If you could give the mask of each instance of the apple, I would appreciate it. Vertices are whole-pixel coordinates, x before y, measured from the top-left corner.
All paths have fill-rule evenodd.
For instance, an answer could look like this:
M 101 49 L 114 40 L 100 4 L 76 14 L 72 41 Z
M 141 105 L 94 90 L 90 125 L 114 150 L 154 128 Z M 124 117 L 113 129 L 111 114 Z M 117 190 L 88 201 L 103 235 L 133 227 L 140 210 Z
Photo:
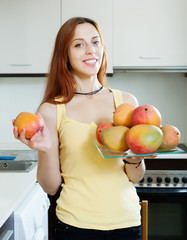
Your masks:
M 161 123 L 161 115 L 158 109 L 155 107 L 151 105 L 142 105 L 138 107 L 134 110 L 134 111 L 132 115 L 132 124 L 133 126 L 139 124 L 147 124 L 154 125 L 158 127 L 160 127 Z
M 101 139 L 100 135 L 102 131 L 108 128 L 113 127 L 113 123 L 109 122 L 102 122 L 97 126 L 96 133 L 96 137 L 98 142 L 103 145 L 103 143 Z
M 166 125 L 159 128 L 162 130 L 163 134 L 163 141 L 160 147 L 159 146 L 159 150 L 163 150 L 167 151 L 172 149 L 176 147 L 179 144 L 180 140 L 181 134 L 178 128 L 172 125 Z
M 154 125 L 144 124 L 139 124 L 134 126 L 128 130 L 126 136 L 126 140 L 127 144 L 131 150 L 134 154 L 149 154 L 154 152 L 159 148 L 162 143 L 163 138 L 163 134 L 160 128 Z
M 39 115 L 28 112 L 21 112 L 16 118 L 14 122 L 14 127 L 15 125 L 18 129 L 18 133 L 19 135 L 24 127 L 26 131 L 25 134 L 25 138 L 29 140 L 37 131 L 42 131 L 44 126 L 44 124 L 43 120 Z

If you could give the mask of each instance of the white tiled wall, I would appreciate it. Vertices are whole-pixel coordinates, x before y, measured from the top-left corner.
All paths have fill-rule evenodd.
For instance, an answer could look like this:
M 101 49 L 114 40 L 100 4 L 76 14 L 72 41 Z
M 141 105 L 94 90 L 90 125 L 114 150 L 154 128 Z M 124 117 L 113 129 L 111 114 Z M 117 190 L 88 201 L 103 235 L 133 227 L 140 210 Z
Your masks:
M 130 92 L 136 96 L 140 105 L 145 104 L 151 104 L 158 108 L 161 113 L 163 121 L 163 124 L 171 124 L 177 126 L 180 130 L 182 134 L 181 142 L 187 142 L 187 78 L 184 77 L 184 74 L 166 73 L 115 73 L 113 77 L 108 77 L 108 87 Z M 45 85 L 45 78 L 0 78 L 0 143 L 14 143 L 18 140 L 13 139 L 11 119 L 16 117 L 20 112 L 24 111 L 35 112 L 42 98 Z

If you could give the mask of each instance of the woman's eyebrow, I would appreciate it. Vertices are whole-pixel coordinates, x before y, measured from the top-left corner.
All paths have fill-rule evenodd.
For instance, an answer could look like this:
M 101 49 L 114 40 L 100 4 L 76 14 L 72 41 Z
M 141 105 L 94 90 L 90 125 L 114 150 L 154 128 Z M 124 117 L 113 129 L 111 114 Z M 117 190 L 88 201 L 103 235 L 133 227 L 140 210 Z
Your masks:
M 84 40 L 84 38 L 77 38 L 72 41 L 73 42 L 77 40 Z M 99 36 L 96 36 L 92 37 L 92 39 L 99 38 L 101 38 Z
M 99 36 L 98 36 L 96 36 L 91 39 L 100 38 Z
M 77 40 L 85 40 L 82 38 L 77 38 L 72 41 L 73 42 Z

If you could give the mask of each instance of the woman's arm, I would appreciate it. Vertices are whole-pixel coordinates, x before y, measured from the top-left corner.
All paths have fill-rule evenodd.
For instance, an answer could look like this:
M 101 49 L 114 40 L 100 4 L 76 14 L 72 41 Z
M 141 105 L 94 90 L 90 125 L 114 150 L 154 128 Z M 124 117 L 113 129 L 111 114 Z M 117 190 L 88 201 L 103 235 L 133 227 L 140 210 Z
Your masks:
M 124 170 L 127 175 L 129 179 L 132 183 L 137 183 L 143 178 L 145 171 L 145 166 L 143 158 L 139 157 L 135 157 L 129 158 L 128 157 L 124 159 L 129 163 L 125 163 L 125 167 Z M 136 163 L 138 164 L 133 164 Z
M 57 130 L 56 119 L 56 105 L 47 103 L 43 103 L 38 110 L 38 111 L 43 118 L 46 125 L 45 132 L 44 131 L 45 138 L 48 138 L 48 143 L 46 144 L 47 148 L 42 149 L 39 149 L 38 154 L 38 163 L 37 178 L 40 185 L 41 185 L 45 192 L 46 192 L 50 195 L 54 195 L 58 190 L 62 182 L 61 172 L 60 171 L 59 150 L 59 142 Z
M 56 119 L 56 105 L 47 103 L 45 103 L 40 106 L 38 110 L 38 114 L 43 118 L 44 122 L 44 127 L 42 132 L 39 131 L 29 140 L 25 138 L 25 130 L 24 128 L 19 136 L 17 126 L 14 126 L 13 133 L 14 133 L 14 137 L 29 147 L 33 149 L 38 150 L 38 161 L 37 178 L 39 183 L 45 191 L 50 195 L 54 195 L 58 190 L 62 182 L 61 172 L 60 172 L 59 149 L 59 143 L 57 130 Z M 14 124 L 14 119 L 13 122 Z

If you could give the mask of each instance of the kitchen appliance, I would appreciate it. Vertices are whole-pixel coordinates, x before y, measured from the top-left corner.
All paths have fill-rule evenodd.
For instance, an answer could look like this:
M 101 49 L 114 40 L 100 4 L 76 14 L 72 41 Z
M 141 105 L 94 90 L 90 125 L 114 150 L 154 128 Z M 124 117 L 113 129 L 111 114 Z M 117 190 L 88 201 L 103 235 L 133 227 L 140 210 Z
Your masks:
M 187 229 L 186 225 L 187 221 L 187 156 L 186 152 L 187 148 L 184 144 L 180 144 L 180 148 L 184 149 L 186 153 L 182 154 L 159 156 L 154 159 L 145 158 L 146 169 L 145 174 L 142 180 L 137 184 L 135 184 L 140 200 L 148 200 L 149 204 L 149 213 L 148 236 L 148 240 L 182 240 L 186 239 L 187 233 Z
M 0 172 L 30 172 L 37 164 L 38 154 L 36 150 L 0 150 Z
M 14 240 L 48 240 L 48 215 L 49 201 L 47 195 L 42 189 L 38 183 L 36 183 L 21 205 L 15 210 L 14 215 Z

